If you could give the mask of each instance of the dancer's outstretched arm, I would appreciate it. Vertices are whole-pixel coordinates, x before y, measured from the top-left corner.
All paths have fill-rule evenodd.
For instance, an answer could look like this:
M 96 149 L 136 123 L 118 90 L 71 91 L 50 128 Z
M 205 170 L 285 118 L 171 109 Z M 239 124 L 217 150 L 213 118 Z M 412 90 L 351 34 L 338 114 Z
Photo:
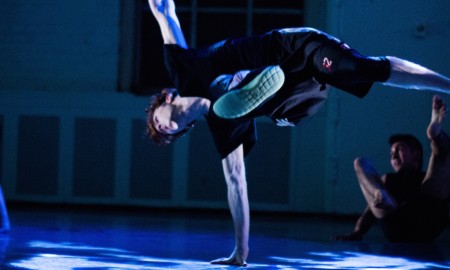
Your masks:
M 148 0 L 149 5 L 152 12 L 159 25 L 161 32 L 163 38 L 164 44 L 176 44 L 184 48 L 187 48 L 187 44 L 183 33 L 180 26 L 179 20 L 176 14 L 175 9 L 175 4 L 173 0 Z

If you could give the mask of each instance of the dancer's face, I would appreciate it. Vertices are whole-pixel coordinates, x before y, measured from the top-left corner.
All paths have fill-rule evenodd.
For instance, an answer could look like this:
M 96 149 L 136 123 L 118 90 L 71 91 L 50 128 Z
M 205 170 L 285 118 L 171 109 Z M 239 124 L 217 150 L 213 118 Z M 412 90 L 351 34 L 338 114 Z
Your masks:
M 405 170 L 418 169 L 418 160 L 417 155 L 418 157 L 417 151 L 413 151 L 406 143 L 402 142 L 396 142 L 391 145 L 390 159 L 391 165 L 396 173 L 397 171 Z
M 167 134 L 175 134 L 179 132 L 185 128 L 184 121 L 181 121 L 178 116 L 177 109 L 174 105 L 169 102 L 165 102 L 155 109 L 153 117 L 153 122 L 155 127 L 160 133 Z

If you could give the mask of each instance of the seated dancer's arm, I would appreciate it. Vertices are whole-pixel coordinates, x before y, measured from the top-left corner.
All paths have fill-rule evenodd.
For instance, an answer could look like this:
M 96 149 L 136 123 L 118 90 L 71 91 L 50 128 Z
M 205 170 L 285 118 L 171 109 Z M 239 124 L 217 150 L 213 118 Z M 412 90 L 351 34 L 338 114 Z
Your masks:
M 369 230 L 376 219 L 374 215 L 372 213 L 369 207 L 367 206 L 362 214 L 361 214 L 356 223 L 354 229 L 350 234 L 334 236 L 332 240 L 343 241 L 359 241 L 363 239 L 363 237 Z

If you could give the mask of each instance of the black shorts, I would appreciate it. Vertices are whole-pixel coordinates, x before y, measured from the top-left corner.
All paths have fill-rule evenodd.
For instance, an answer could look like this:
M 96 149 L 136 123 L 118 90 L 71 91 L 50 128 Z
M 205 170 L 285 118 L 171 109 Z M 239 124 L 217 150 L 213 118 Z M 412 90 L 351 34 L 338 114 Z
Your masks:
M 422 197 L 400 206 L 396 211 L 381 219 L 381 227 L 384 234 L 387 239 L 392 242 L 404 242 L 427 243 L 431 242 L 437 238 L 443 231 L 446 227 L 448 223 L 448 213 L 449 209 L 447 201 Z
M 316 50 L 313 55 L 313 61 L 315 69 L 315 78 L 321 83 L 328 84 L 335 87 L 350 93 L 361 98 L 367 94 L 374 82 L 383 82 L 387 81 L 390 75 L 390 61 L 385 57 L 369 57 L 361 54 L 344 43 L 336 40 L 328 40 Z

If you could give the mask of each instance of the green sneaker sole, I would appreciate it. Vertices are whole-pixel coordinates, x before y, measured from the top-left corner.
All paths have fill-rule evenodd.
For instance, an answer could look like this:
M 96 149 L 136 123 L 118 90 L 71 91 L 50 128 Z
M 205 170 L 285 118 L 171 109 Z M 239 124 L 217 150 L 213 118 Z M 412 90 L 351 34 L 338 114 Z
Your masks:
M 270 66 L 266 68 L 246 85 L 240 89 L 233 90 L 225 94 L 217 100 L 213 106 L 213 109 L 216 115 L 222 118 L 229 119 L 238 118 L 247 114 L 256 108 L 266 100 L 277 92 L 283 85 L 285 77 L 283 72 L 279 66 Z

